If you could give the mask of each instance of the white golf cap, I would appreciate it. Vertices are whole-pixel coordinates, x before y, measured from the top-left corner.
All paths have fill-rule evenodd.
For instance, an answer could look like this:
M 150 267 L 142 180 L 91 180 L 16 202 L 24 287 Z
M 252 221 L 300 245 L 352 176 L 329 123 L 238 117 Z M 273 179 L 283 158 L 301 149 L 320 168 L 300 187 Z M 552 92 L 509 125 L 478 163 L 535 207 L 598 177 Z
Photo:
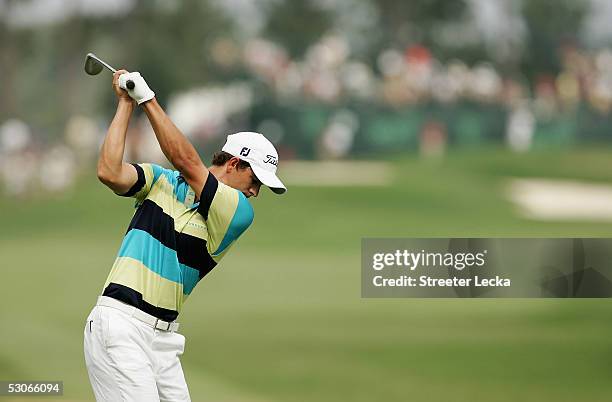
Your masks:
M 259 180 L 277 194 L 282 194 L 286 191 L 286 187 L 276 175 L 278 160 L 278 154 L 273 144 L 260 133 L 252 132 L 239 132 L 239 133 L 228 135 L 226 142 L 221 150 L 249 163 L 254 173 Z

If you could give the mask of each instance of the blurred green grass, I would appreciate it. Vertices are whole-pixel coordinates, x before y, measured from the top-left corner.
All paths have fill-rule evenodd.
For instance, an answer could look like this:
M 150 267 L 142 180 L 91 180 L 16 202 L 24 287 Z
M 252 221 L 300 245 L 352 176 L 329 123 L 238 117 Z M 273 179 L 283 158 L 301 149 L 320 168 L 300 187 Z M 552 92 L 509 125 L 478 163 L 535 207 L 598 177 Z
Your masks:
M 183 361 L 193 401 L 517 401 L 608 401 L 611 393 L 612 313 L 609 300 L 373 300 L 360 298 L 360 242 L 362 237 L 529 236 L 611 236 L 612 227 L 605 223 L 532 222 L 520 218 L 502 194 L 507 177 L 556 177 L 612 183 L 612 152 L 605 149 L 541 152 L 518 155 L 495 149 L 459 152 L 441 160 L 422 160 L 412 157 L 394 159 L 395 180 L 390 187 L 336 188 L 293 187 L 280 198 L 265 190 L 255 202 L 255 223 L 220 266 L 199 284 L 182 313 L 182 332 L 188 338 Z M 3 229 L 0 233 L 2 268 L 0 319 L 4 330 L 0 344 L 0 380 L 57 379 L 65 381 L 65 400 L 93 400 L 82 357 L 82 332 L 85 319 L 103 285 L 132 213 L 132 201 L 118 198 L 96 181 L 93 169 L 75 190 L 58 198 L 0 199 Z

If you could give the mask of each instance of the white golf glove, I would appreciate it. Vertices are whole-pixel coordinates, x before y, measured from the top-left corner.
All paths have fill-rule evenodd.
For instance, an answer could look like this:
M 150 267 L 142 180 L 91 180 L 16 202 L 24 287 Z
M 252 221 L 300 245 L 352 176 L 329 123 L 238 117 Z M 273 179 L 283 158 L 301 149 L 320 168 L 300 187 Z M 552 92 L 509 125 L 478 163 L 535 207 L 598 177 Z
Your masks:
M 144 79 L 139 72 L 131 72 L 129 73 L 125 73 L 119 76 L 119 87 L 127 91 L 131 98 L 135 100 L 139 105 L 143 103 L 152 99 L 156 95 L 149 87 Z M 133 89 L 127 88 L 127 82 L 131 80 L 135 85 Z

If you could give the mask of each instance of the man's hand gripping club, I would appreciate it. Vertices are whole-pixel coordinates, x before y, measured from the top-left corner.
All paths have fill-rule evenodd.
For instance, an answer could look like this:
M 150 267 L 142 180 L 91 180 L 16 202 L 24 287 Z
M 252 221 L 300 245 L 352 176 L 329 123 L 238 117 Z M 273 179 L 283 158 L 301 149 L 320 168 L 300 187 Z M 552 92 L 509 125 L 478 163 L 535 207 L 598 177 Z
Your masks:
M 149 87 L 144 79 L 139 72 L 127 72 L 119 75 L 119 88 L 126 90 L 130 97 L 136 101 L 139 105 L 154 98 L 155 94 Z M 132 90 L 127 87 L 127 81 L 131 81 L 135 84 Z

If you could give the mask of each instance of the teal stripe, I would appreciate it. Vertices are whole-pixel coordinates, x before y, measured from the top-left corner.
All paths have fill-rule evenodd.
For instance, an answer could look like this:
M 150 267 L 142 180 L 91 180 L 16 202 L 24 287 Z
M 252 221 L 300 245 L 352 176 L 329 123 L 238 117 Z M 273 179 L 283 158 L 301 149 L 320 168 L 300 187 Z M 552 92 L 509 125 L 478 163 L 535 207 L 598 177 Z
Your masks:
M 127 257 L 132 258 L 141 262 L 151 271 L 166 279 L 174 282 L 183 284 L 183 293 L 189 295 L 199 280 L 198 270 L 185 265 L 178 262 L 176 251 L 169 248 L 164 245 L 145 231 L 138 229 L 132 229 L 127 234 L 124 239 L 118 254 L 119 257 Z
M 238 192 L 239 200 L 233 218 L 223 239 L 217 250 L 213 254 L 214 257 L 221 253 L 246 230 L 252 223 L 254 217 L 254 213 L 252 207 L 242 192 Z
M 174 194 L 177 200 L 182 203 L 184 204 L 187 192 L 188 186 L 186 182 L 183 178 L 179 179 L 177 176 L 175 184 L 174 185 Z M 178 172 L 176 172 L 177 174 L 178 176 Z
M 188 295 L 190 294 L 198 282 L 199 280 L 199 271 L 183 264 L 179 264 L 183 275 L 183 294 Z
M 151 164 L 152 169 L 153 173 L 153 180 L 152 184 L 154 184 L 158 179 L 161 175 L 165 169 L 160 166 L 155 164 Z
M 177 258 L 176 251 L 165 246 L 160 242 L 145 231 L 138 229 L 132 229 L 126 235 L 119 251 L 119 257 L 127 257 L 135 259 L 142 262 L 149 269 L 164 278 L 177 283 L 181 283 L 180 272 L 178 268 L 179 263 Z
M 179 202 L 184 203 L 187 193 L 188 189 L 188 185 L 184 179 L 179 178 L 180 172 L 168 169 L 162 168 L 158 165 L 154 165 L 154 178 L 153 182 L 154 184 L 161 175 L 162 175 L 167 179 L 168 183 L 172 186 L 174 195 Z
M 155 164 L 151 164 L 153 172 L 153 184 L 156 183 L 160 176 L 164 176 L 167 180 L 170 185 L 174 188 L 176 187 L 178 173 L 180 172 L 169 169 L 167 169 Z

